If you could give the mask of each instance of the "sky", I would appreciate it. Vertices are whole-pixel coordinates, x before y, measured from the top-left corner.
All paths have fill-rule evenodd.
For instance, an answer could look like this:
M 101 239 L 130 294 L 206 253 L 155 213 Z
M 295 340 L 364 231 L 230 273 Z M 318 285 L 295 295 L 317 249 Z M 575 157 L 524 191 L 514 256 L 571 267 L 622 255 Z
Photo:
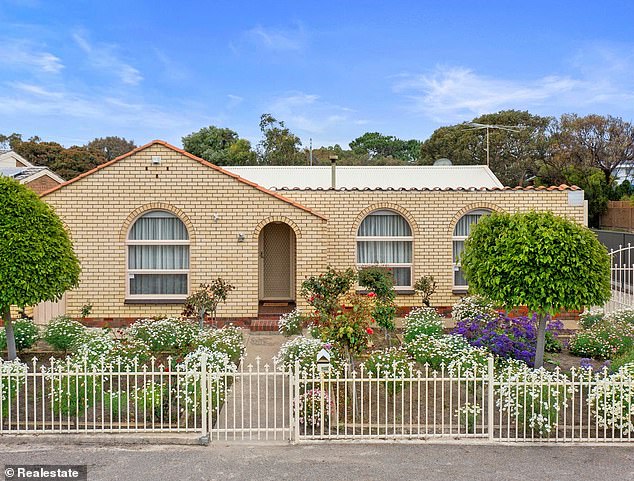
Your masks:
M 504 109 L 527 110 L 533 114 L 558 116 L 564 113 L 613 115 L 634 122 L 634 1 L 533 1 L 527 2 L 470 0 L 406 1 L 239 1 L 128 1 L 0 0 L 0 134 L 21 133 L 24 139 L 34 135 L 69 146 L 83 144 L 97 137 L 112 135 L 133 139 L 138 146 L 158 138 L 179 146 L 183 136 L 209 125 L 231 128 L 255 144 L 260 139 L 259 115 L 269 112 L 300 137 L 304 146 L 340 145 L 346 148 L 350 141 L 368 131 L 405 138 L 427 139 L 435 129 Z

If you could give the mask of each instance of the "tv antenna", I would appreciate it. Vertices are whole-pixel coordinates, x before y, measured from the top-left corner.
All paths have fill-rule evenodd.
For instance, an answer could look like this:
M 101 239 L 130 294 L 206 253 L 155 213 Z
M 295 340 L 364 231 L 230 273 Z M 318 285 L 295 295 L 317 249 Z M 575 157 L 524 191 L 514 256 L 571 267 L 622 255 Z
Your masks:
M 486 153 L 487 167 L 490 167 L 490 160 L 489 137 L 489 130 L 494 129 L 507 131 L 514 132 L 518 132 L 526 126 L 515 126 L 501 125 L 485 124 L 474 122 L 469 122 L 465 124 L 472 128 L 469 130 L 481 130 L 486 129 Z

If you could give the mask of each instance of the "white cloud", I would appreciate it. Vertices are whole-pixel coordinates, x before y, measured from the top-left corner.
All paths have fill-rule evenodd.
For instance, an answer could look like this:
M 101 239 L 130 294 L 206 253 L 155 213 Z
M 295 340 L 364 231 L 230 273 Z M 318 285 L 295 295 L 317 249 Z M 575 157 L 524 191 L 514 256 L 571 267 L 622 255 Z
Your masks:
M 6 67 L 11 67 L 24 68 L 35 71 L 36 74 L 41 72 L 55 74 L 61 71 L 64 67 L 60 58 L 49 52 L 38 48 L 29 42 L 24 40 L 8 39 L 0 41 L 0 62 Z
M 100 71 L 109 73 L 118 77 L 123 84 L 134 86 L 139 84 L 144 79 L 139 70 L 120 59 L 115 52 L 116 46 L 102 43 L 94 44 L 89 41 L 84 31 L 77 31 L 72 34 L 73 39 L 80 49 L 86 53 L 90 64 L 96 69 Z
M 314 94 L 308 94 L 301 92 L 292 92 L 284 96 L 278 97 L 268 106 L 268 110 L 279 120 L 283 120 L 292 129 L 299 129 L 308 134 L 321 134 L 337 126 L 349 122 L 353 122 L 350 118 L 351 109 L 321 101 L 319 96 Z
M 276 52 L 297 52 L 303 50 L 305 47 L 307 35 L 302 25 L 299 23 L 292 29 L 278 29 L 259 25 L 244 32 L 244 40 L 260 49 Z M 235 53 L 240 49 L 234 43 L 230 43 L 230 47 Z
M 629 49 L 618 49 L 602 46 L 585 48 L 573 56 L 569 66 L 565 70 L 567 75 L 546 75 L 530 79 L 502 78 L 484 75 L 470 68 L 440 66 L 431 71 L 420 74 L 405 74 L 398 76 L 394 84 L 394 91 L 408 100 L 408 110 L 422 114 L 438 122 L 451 122 L 460 121 L 483 114 L 511 108 L 534 111 L 554 115 L 569 111 L 579 112 L 597 110 L 603 112 L 620 111 L 634 100 L 634 81 L 630 73 L 634 67 L 634 56 Z
M 519 108 L 523 109 L 543 104 L 556 98 L 582 89 L 587 91 L 589 87 L 582 81 L 567 77 L 549 76 L 529 81 L 519 81 L 482 76 L 469 69 L 458 67 L 439 67 L 431 73 L 416 75 L 405 75 L 395 84 L 395 91 L 406 95 L 412 102 L 412 108 L 425 114 L 438 121 L 452 121 L 509 108 Z

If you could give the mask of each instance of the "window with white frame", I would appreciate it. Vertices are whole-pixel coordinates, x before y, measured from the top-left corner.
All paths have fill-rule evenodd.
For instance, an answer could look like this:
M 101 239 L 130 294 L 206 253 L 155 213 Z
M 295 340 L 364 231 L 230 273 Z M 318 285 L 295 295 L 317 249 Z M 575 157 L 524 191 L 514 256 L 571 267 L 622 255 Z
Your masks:
M 484 209 L 477 209 L 469 212 L 460 218 L 455 226 L 453 234 L 453 284 L 455 289 L 466 289 L 468 285 L 460 264 L 460 256 L 464 250 L 464 243 L 470 233 L 473 226 L 477 224 L 480 218 L 484 215 L 488 215 L 491 211 Z
M 379 265 L 389 268 L 393 274 L 395 289 L 412 289 L 412 245 L 413 239 L 411 227 L 405 218 L 396 212 L 388 210 L 377 210 L 368 215 L 362 222 L 357 233 L 357 264 L 358 268 L 374 265 Z
M 144 214 L 135 221 L 129 232 L 127 240 L 127 299 L 185 299 L 188 293 L 189 257 L 189 237 L 187 229 L 183 222 L 173 214 L 163 211 L 151 211 Z

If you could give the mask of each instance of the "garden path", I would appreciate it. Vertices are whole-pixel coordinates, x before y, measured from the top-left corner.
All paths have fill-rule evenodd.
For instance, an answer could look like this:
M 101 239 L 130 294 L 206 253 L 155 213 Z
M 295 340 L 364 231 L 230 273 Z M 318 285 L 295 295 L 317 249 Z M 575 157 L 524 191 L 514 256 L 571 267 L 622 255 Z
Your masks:
M 234 379 L 226 400 L 217 416 L 217 420 L 212 429 L 212 439 L 221 440 L 288 440 L 290 421 L 289 417 L 290 389 L 287 376 L 280 372 L 276 372 L 273 365 L 273 358 L 287 338 L 277 333 L 265 332 L 253 332 L 245 331 L 246 355 Z

